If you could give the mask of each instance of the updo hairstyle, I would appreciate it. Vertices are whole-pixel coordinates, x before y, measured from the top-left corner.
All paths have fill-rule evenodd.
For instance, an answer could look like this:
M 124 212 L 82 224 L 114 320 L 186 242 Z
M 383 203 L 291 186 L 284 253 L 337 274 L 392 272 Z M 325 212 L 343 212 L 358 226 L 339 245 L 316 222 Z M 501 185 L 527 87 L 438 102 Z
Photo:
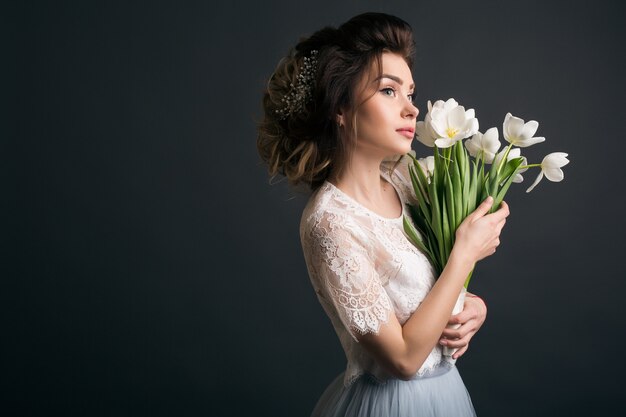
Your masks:
M 263 115 L 258 127 L 257 148 L 261 157 L 268 165 L 270 175 L 283 174 L 293 186 L 303 182 L 313 190 L 317 189 L 328 177 L 333 168 L 338 175 L 354 146 L 355 135 L 344 132 L 354 132 L 356 111 L 361 103 L 355 103 L 360 93 L 356 90 L 364 76 L 369 73 L 373 65 L 377 65 L 379 76 L 382 71 L 382 53 L 387 51 L 401 55 L 411 68 L 415 46 L 411 28 L 408 23 L 396 17 L 380 13 L 366 13 L 354 17 L 337 28 L 326 27 L 303 39 L 280 61 L 270 78 L 262 99 Z M 310 97 L 299 109 L 285 116 L 285 98 L 292 94 L 294 86 L 298 86 L 298 75 L 307 70 L 307 62 L 313 55 L 317 61 L 312 75 Z M 336 116 L 342 112 L 346 125 L 342 130 L 338 125 Z

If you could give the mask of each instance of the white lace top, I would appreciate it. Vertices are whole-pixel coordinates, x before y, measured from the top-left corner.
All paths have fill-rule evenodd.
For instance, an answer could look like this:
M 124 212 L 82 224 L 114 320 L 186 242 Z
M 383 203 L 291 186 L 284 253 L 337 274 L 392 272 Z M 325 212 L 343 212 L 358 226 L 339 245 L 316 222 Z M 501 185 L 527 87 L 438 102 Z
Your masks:
M 385 161 L 381 164 L 381 176 L 394 186 L 403 204 L 403 214 L 395 219 L 385 218 L 366 208 L 327 181 L 312 195 L 303 212 L 300 227 L 301 242 L 311 282 L 322 306 L 329 317 L 345 352 L 348 361 L 343 384 L 348 387 L 358 376 L 366 372 L 383 382 L 391 376 L 374 361 L 358 342 L 356 334 L 378 333 L 380 325 L 387 322 L 390 313 L 395 314 L 400 324 L 404 324 L 426 296 L 435 281 L 434 271 L 427 257 L 412 245 L 403 233 L 403 215 L 407 214 L 406 203 L 416 204 L 408 173 L 409 157 L 405 156 L 390 177 L 389 172 L 395 162 Z M 454 360 L 442 355 L 442 348 L 437 344 L 415 376 L 420 376 L 436 367 L 443 360 L 453 365 Z

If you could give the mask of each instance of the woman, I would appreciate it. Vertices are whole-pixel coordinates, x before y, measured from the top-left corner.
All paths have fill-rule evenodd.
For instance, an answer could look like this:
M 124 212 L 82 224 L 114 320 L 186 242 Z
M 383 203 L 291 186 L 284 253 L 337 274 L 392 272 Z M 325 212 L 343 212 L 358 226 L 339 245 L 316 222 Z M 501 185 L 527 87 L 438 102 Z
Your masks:
M 302 215 L 300 231 L 303 250 L 312 284 L 339 337 L 348 361 L 347 368 L 326 390 L 318 402 L 312 416 L 475 416 L 471 400 L 454 364 L 484 320 L 487 309 L 479 298 L 468 296 L 463 312 L 451 318 L 451 312 L 466 277 L 477 261 L 495 252 L 508 212 L 506 202 L 496 213 L 488 214 L 492 201 L 487 199 L 458 228 L 451 256 L 441 275 L 436 280 L 429 260 L 404 237 L 402 221 L 407 203 L 416 203 L 407 172 L 410 153 L 418 110 L 413 103 L 414 87 L 411 70 L 414 43 L 410 26 L 399 18 L 379 13 L 367 13 L 353 18 L 336 29 L 328 27 L 299 42 L 291 53 L 281 61 L 268 83 L 268 89 L 264 96 L 264 118 L 259 128 L 258 148 L 272 175 L 282 173 L 294 184 L 305 183 L 314 191 Z M 442 355 L 443 345 L 458 349 L 452 357 Z M 457 330 L 446 329 L 447 324 L 462 324 Z

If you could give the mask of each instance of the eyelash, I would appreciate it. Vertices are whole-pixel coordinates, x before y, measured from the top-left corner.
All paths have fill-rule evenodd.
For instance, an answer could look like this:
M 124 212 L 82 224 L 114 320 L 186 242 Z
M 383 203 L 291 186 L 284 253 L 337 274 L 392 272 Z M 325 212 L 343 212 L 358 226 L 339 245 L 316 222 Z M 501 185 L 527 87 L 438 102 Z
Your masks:
M 384 87 L 386 88 L 382 88 L 380 91 L 384 93 L 385 91 L 389 91 L 389 90 L 394 92 L 394 97 L 396 92 L 396 91 L 394 88 L 390 87 Z M 409 94 L 408 97 L 410 102 L 413 103 L 415 99 L 415 93 L 411 93 L 413 94 Z

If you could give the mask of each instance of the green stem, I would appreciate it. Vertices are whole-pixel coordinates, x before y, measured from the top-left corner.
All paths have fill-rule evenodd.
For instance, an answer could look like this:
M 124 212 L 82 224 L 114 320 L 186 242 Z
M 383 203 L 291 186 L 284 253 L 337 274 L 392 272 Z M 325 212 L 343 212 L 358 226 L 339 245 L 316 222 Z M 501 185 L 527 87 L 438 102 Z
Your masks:
M 444 148 L 443 151 L 442 160 L 443 158 L 446 162 L 446 169 L 447 169 L 452 160 L 451 157 L 451 147 L 447 147 L 449 148 Z
M 480 178 L 482 184 L 483 179 L 484 181 L 485 175 L 485 170 L 484 172 L 485 164 L 485 160 L 483 159 L 478 162 L 481 163 L 481 176 Z
M 513 145 L 514 144 L 510 143 L 505 152 L 502 158 L 499 163 L 497 170 L 497 175 L 499 178 L 499 175 L 501 171 L 502 168 L 507 161 L 507 158 L 510 151 Z
M 539 164 L 532 164 L 520 166 L 517 170 L 525 169 L 535 167 L 541 167 L 541 166 L 540 162 Z

